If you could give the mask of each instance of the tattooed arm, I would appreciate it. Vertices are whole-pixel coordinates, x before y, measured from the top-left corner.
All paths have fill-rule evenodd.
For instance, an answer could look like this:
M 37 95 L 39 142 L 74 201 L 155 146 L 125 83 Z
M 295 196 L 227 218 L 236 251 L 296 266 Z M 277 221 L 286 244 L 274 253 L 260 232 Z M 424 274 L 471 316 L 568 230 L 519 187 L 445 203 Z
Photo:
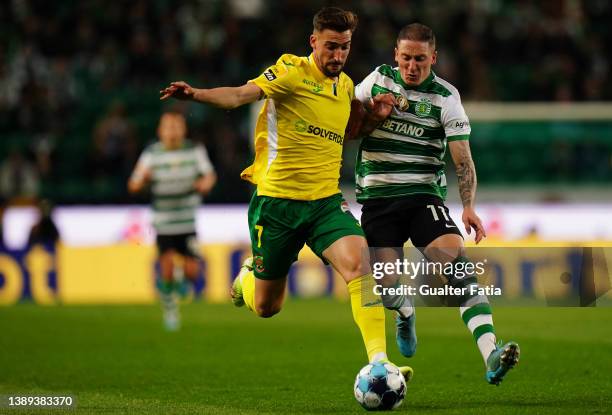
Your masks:
M 475 231 L 475 242 L 479 243 L 486 234 L 480 219 L 474 210 L 475 196 L 477 181 L 475 167 L 471 155 L 469 144 L 468 140 L 459 140 L 449 142 L 449 147 L 452 158 L 456 168 L 460 195 L 464 209 L 462 219 L 466 230 L 469 236 L 472 229 Z
M 449 142 L 449 147 L 452 158 L 456 168 L 460 195 L 464 208 L 473 206 L 475 195 L 477 181 L 475 167 L 472 159 L 468 140 L 460 140 Z

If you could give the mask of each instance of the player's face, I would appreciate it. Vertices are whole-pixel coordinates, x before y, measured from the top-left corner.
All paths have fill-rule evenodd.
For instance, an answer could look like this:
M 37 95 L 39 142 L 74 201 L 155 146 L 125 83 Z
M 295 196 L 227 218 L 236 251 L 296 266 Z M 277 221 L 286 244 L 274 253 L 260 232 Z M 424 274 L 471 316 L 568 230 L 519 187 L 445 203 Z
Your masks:
M 181 146 L 187 131 L 185 119 L 182 115 L 176 114 L 163 114 L 158 127 L 158 135 L 165 148 L 170 149 L 175 149 Z
M 320 70 L 328 77 L 336 77 L 341 73 L 349 54 L 351 43 L 352 33 L 349 29 L 343 32 L 337 32 L 329 29 L 325 29 L 321 31 L 315 31 L 310 37 L 310 44 L 313 50 L 313 55 L 316 63 Z
M 436 61 L 436 51 L 426 42 L 415 41 L 403 39 L 397 45 L 395 49 L 395 59 L 398 65 L 403 81 L 410 86 L 418 86 L 431 74 L 431 67 Z

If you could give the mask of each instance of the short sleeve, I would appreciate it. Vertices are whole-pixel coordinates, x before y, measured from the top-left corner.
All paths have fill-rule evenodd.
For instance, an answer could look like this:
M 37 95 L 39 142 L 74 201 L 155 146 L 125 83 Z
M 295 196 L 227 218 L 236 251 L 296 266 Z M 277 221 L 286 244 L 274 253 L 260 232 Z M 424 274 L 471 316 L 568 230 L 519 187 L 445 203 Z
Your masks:
M 460 98 L 458 94 L 454 94 L 449 97 L 442 110 L 441 117 L 445 132 L 448 141 L 465 140 L 469 139 L 471 131 L 470 123 L 461 102 Z
M 290 94 L 295 89 L 296 81 L 298 77 L 298 72 L 292 60 L 284 55 L 277 62 L 276 64 L 269 67 L 258 77 L 249 81 L 257 85 L 264 93 L 266 97 L 277 99 Z
M 197 164 L 198 172 L 203 175 L 209 174 L 214 172 L 214 168 L 209 158 L 206 148 L 202 145 L 199 145 L 195 148 Z
M 142 180 L 147 172 L 151 169 L 152 163 L 152 157 L 150 149 L 146 149 L 140 156 L 137 162 L 131 177 L 132 180 Z
M 372 97 L 372 90 L 378 76 L 378 71 L 376 70 L 371 73 L 360 83 L 355 87 L 355 99 L 359 100 L 360 102 L 365 103 L 369 101 Z

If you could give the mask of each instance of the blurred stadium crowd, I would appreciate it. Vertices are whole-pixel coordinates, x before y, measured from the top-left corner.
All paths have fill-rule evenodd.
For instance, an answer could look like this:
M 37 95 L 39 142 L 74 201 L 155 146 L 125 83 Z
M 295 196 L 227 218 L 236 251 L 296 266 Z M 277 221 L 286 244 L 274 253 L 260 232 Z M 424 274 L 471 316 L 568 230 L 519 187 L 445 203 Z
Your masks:
M 125 181 L 142 147 L 155 139 L 155 130 L 161 107 L 157 91 L 169 81 L 183 79 L 197 86 L 237 85 L 254 77 L 283 53 L 309 54 L 307 39 L 314 10 L 332 2 L 287 0 L 116 1 L 92 0 L 78 1 L 11 0 L 0 3 L 0 195 L 4 200 L 48 197 L 60 203 L 123 203 L 136 201 L 127 196 Z M 578 0 L 522 1 L 491 0 L 453 1 L 364 0 L 332 3 L 358 12 L 360 22 L 346 70 L 357 83 L 379 63 L 392 63 L 392 49 L 398 28 L 416 20 L 431 25 L 437 35 L 439 58 L 435 71 L 458 87 L 465 101 L 603 101 L 612 99 L 611 71 L 612 47 L 612 3 L 604 0 Z M 238 178 L 251 156 L 249 145 L 250 131 L 248 107 L 227 113 L 201 105 L 174 104 L 183 106 L 190 120 L 190 138 L 206 143 L 221 180 L 208 202 L 246 202 L 251 189 Z M 566 149 L 565 170 L 573 171 L 577 162 L 572 149 Z M 609 147 L 603 147 L 602 177 L 609 178 Z M 602 152 L 596 145 L 587 153 L 596 159 Z M 502 158 L 507 149 L 501 145 L 497 150 Z M 485 151 L 497 151 L 492 144 Z

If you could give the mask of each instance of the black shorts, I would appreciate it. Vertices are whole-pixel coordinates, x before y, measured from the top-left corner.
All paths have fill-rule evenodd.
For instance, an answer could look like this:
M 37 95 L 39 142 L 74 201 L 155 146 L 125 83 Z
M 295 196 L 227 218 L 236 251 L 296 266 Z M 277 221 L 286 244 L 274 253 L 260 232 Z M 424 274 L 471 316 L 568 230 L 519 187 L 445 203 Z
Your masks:
M 363 203 L 361 221 L 369 247 L 402 247 L 409 239 L 416 248 L 424 248 L 441 235 L 452 234 L 462 235 L 454 221 L 450 218 L 449 211 L 441 199 L 434 196 L 424 195 L 417 195 L 408 197 L 368 200 Z
M 200 257 L 198 244 L 196 234 L 194 233 L 187 233 L 189 234 L 166 235 L 157 235 L 156 241 L 157 241 L 158 252 L 160 256 L 168 251 L 173 250 L 182 255 L 187 257 L 198 258 Z

